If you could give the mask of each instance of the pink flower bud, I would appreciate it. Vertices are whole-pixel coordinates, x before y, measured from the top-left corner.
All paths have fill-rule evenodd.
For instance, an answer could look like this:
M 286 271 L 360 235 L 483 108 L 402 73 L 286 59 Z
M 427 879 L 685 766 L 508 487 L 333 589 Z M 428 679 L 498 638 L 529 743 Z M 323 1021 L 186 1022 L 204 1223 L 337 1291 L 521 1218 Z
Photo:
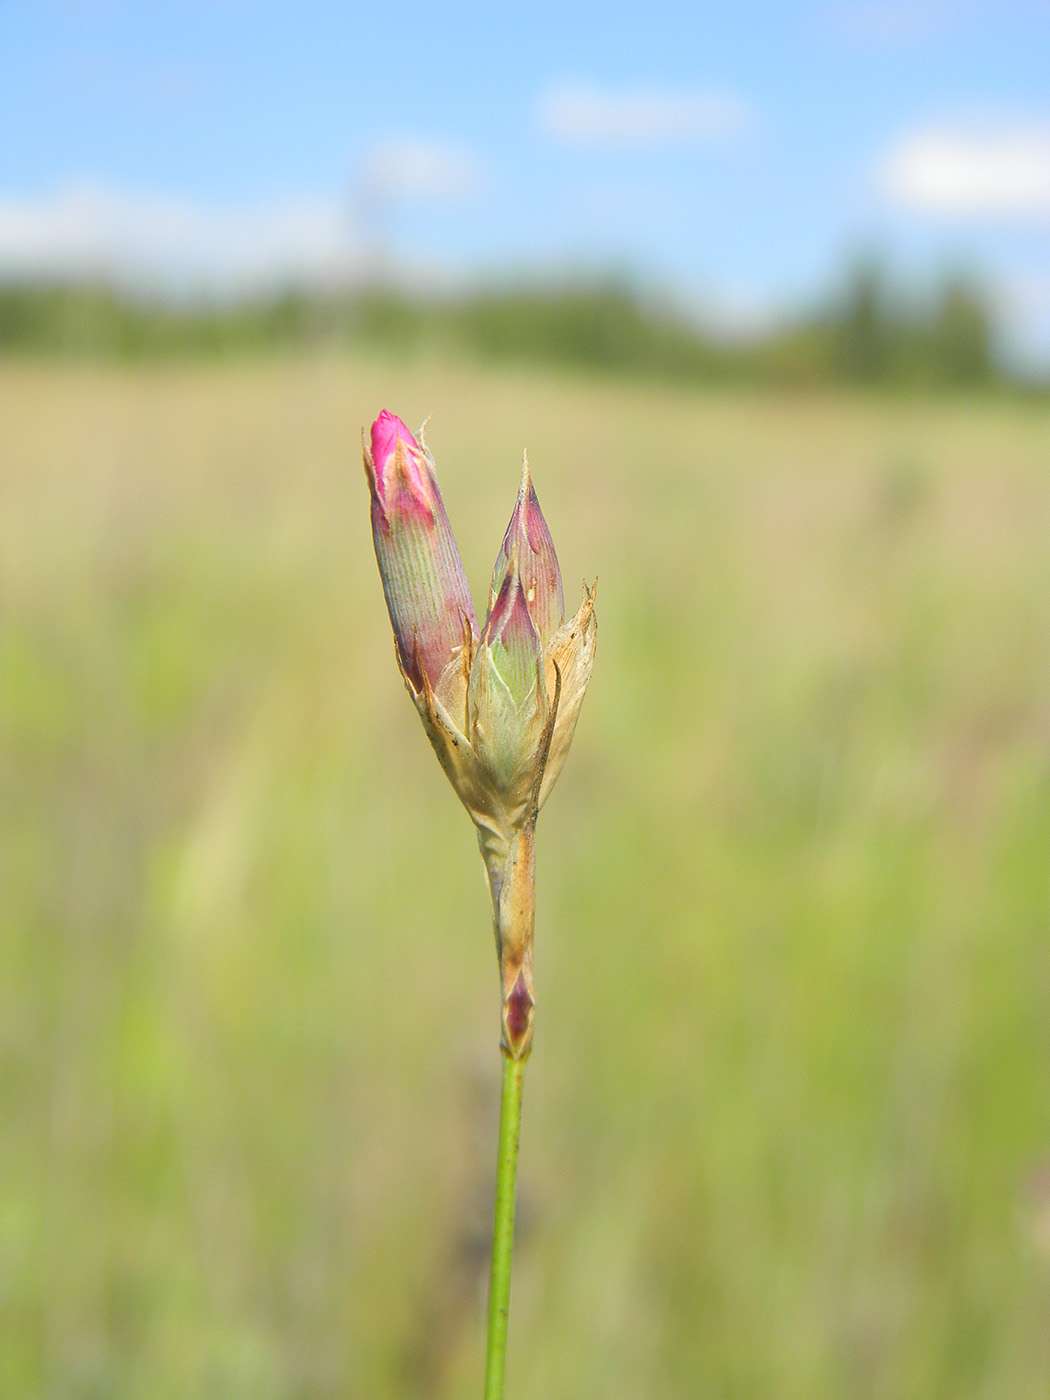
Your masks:
M 528 612 L 544 647 L 564 620 L 563 590 L 559 566 L 552 539 L 532 484 L 526 457 L 524 463 L 517 501 L 494 568 L 490 599 L 498 598 L 507 573 L 517 571 Z
M 365 450 L 365 467 L 370 489 L 373 541 L 400 663 L 407 679 L 418 694 L 424 689 L 424 678 L 432 689 L 464 642 L 466 627 L 477 636 L 476 613 L 459 554 L 437 484 L 432 457 L 398 417 L 384 410 L 371 427 L 371 451 Z

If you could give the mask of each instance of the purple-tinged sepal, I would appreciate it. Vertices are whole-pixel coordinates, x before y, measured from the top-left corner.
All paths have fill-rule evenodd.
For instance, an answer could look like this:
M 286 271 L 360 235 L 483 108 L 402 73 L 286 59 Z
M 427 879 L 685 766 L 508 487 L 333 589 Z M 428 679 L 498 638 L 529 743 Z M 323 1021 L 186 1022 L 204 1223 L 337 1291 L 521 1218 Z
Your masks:
M 564 604 L 561 574 L 553 542 L 532 483 L 526 454 L 523 459 L 523 466 L 517 501 L 494 568 L 489 600 L 490 610 L 498 596 L 504 580 L 511 568 L 516 568 L 529 612 L 543 646 L 547 644 L 564 619 Z

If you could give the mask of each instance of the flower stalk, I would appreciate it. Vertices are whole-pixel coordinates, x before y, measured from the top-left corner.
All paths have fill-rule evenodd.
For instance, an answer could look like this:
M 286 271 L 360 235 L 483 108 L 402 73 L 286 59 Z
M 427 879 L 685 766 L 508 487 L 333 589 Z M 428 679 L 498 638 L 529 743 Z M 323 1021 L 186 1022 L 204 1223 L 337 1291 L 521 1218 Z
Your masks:
M 503 1400 L 514 1232 L 517 1163 L 518 1159 L 525 1058 L 516 1058 L 505 1050 L 503 1060 L 500 1122 L 489 1300 L 484 1400 Z

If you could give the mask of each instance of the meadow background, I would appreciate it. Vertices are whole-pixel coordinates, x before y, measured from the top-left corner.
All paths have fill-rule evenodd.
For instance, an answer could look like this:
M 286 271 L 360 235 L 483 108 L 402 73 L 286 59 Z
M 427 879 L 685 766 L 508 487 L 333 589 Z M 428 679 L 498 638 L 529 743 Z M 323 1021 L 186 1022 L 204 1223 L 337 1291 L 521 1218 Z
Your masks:
M 598 576 L 599 654 L 572 755 L 539 827 L 536 1047 L 527 1081 L 508 1383 L 518 1400 L 1037 1398 L 1050 1372 L 1050 946 L 1050 403 L 1036 396 L 667 384 L 434 355 L 302 349 L 290 354 L 128 364 L 7 358 L 0 375 L 0 1393 L 70 1400 L 464 1397 L 478 1393 L 498 1071 L 498 990 L 483 871 L 469 823 L 433 759 L 398 677 L 370 541 L 358 432 L 385 406 L 428 431 L 473 589 L 482 596 L 527 450 L 572 599 L 582 578 Z
M 12 0 L 0 4 L 0 1398 L 14 1400 L 469 1400 L 480 1393 L 499 1074 L 499 994 L 487 891 L 471 825 L 434 760 L 400 679 L 373 554 L 359 437 L 384 407 L 427 430 L 470 581 L 483 601 L 527 451 L 572 604 L 596 576 L 599 647 L 573 750 L 539 824 L 535 1046 L 526 1086 L 506 1400 L 1046 1400 L 1050 1365 L 1050 13 L 1045 0 L 651 0 L 644 6 L 403 0 Z

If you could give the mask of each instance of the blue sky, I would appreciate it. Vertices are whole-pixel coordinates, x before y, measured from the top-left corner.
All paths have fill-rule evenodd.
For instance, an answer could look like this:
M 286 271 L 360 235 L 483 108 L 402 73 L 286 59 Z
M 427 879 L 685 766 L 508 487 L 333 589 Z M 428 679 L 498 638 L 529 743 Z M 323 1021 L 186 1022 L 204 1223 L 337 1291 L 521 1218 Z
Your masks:
M 915 278 L 943 266 L 976 267 L 994 280 L 1016 344 L 1037 355 L 1050 348 L 1050 0 L 941 4 L 915 0 L 821 0 L 815 3 L 601 5 L 339 4 L 184 0 L 0 0 L 0 270 L 89 270 L 219 285 L 291 275 L 347 275 L 380 264 L 405 277 L 454 281 L 524 269 L 625 270 L 742 330 L 810 297 L 859 250 L 879 249 Z

